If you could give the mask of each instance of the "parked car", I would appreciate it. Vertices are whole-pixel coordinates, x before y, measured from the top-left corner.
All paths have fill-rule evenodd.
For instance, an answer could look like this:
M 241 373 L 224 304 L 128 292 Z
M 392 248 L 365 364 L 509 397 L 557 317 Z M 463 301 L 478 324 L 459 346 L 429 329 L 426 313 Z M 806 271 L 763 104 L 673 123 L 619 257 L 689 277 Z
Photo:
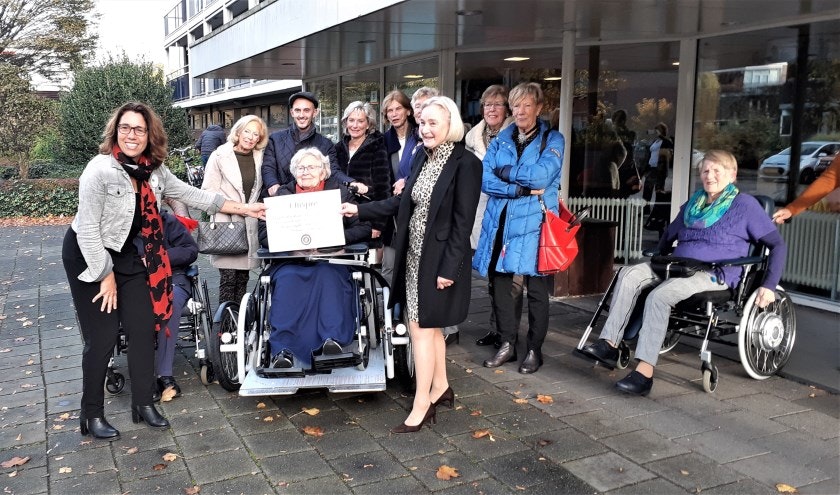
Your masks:
M 810 184 L 818 175 L 816 168 L 820 159 L 834 155 L 840 148 L 840 142 L 814 141 L 816 142 L 803 142 L 801 146 L 799 182 L 803 184 Z M 772 180 L 787 180 L 791 148 L 789 147 L 777 154 L 769 157 L 760 165 L 758 175 L 761 179 Z
M 840 154 L 840 148 L 832 155 L 824 156 L 819 159 L 817 164 L 815 168 L 815 172 L 817 177 L 821 175 L 829 166 L 834 159 Z

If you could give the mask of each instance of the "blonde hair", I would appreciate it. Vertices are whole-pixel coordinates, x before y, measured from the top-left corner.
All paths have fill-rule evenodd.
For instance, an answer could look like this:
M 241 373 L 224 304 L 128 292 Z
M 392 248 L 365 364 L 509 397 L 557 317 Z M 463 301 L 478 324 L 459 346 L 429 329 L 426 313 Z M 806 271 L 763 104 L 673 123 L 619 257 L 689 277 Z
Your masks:
M 733 154 L 724 150 L 710 150 L 704 154 L 703 159 L 698 164 L 698 171 L 702 171 L 704 162 L 708 161 L 716 163 L 720 165 L 725 169 L 733 172 L 737 174 L 738 169 L 737 160 Z
M 423 109 L 433 105 L 440 107 L 449 115 L 449 130 L 444 141 L 455 142 L 459 142 L 463 139 L 465 132 L 465 128 L 458 108 L 454 101 L 447 97 L 443 96 L 435 96 L 425 101 L 421 108 L 421 115 Z
M 267 127 L 263 119 L 255 115 L 246 115 L 238 120 L 233 126 L 227 140 L 235 145 L 238 144 L 240 134 L 245 127 L 251 122 L 258 122 L 260 139 L 254 148 L 259 149 L 264 149 L 268 143 L 268 136 Z
M 528 96 L 532 97 L 537 105 L 543 105 L 544 101 L 544 95 L 540 85 L 537 83 L 529 82 L 527 83 L 521 83 L 512 89 L 509 94 L 508 99 L 510 106 L 514 106 L 516 104 L 522 99 Z
M 376 112 L 370 103 L 359 101 L 354 101 L 347 106 L 343 114 L 341 122 L 346 132 L 347 121 L 351 113 L 357 110 L 361 110 L 366 117 L 368 123 L 368 127 L 365 134 L 369 134 L 376 130 Z

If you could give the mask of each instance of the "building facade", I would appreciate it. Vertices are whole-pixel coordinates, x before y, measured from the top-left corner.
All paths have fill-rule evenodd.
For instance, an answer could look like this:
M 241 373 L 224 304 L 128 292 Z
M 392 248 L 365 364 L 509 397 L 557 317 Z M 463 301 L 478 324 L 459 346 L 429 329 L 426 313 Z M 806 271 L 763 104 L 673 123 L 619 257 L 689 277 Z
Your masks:
M 740 163 L 738 186 L 745 192 L 771 196 L 781 205 L 795 197 L 812 177 L 802 173 L 822 156 L 810 161 L 802 142 L 840 142 L 840 8 L 838 0 L 477 0 L 313 0 L 304 3 L 288 0 L 181 0 L 166 17 L 170 72 L 178 104 L 189 108 L 196 130 L 221 114 L 230 121 L 245 113 L 261 114 L 274 128 L 286 126 L 286 95 L 301 84 L 321 98 L 320 131 L 336 141 L 340 135 L 338 120 L 346 103 L 361 99 L 376 105 L 389 90 L 400 89 L 410 95 L 417 86 L 433 85 L 458 103 L 468 124 L 481 119 L 478 99 L 488 85 L 500 83 L 511 87 L 523 81 L 540 82 L 547 96 L 543 117 L 558 116 L 558 127 L 567 139 L 561 192 L 573 205 L 593 204 L 599 216 L 619 222 L 615 251 L 616 259 L 628 261 L 641 257 L 642 247 L 655 241 L 656 233 L 643 230 L 647 204 L 640 194 L 623 197 L 607 194 L 593 182 L 603 164 L 616 110 L 627 114 L 627 136 L 631 136 L 633 161 L 642 173 L 657 123 L 664 123 L 674 144 L 666 186 L 649 200 L 670 205 L 671 216 L 699 184 L 693 167 L 706 149 L 721 148 L 733 151 Z M 835 254 L 840 247 L 840 212 L 806 212 L 781 230 L 791 246 L 785 284 L 827 300 L 840 301 L 840 262 Z M 774 177 L 758 177 L 762 161 L 789 148 L 789 168 Z M 831 203 L 818 206 L 825 211 L 836 207 Z

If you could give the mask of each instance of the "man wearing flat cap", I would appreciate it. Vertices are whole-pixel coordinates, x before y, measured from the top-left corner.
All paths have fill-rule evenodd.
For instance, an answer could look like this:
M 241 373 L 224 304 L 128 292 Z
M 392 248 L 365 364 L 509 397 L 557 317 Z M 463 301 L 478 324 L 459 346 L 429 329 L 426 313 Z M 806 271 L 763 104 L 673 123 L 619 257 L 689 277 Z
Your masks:
M 289 106 L 293 124 L 286 129 L 272 133 L 269 137 L 269 141 L 264 153 L 261 173 L 266 195 L 274 196 L 280 187 L 295 180 L 290 171 L 290 162 L 293 155 L 302 148 L 315 147 L 330 159 L 331 174 L 343 182 L 351 182 L 351 178 L 339 170 L 333 142 L 317 132 L 314 122 L 319 110 L 319 102 L 316 96 L 310 92 L 302 91 L 289 96 Z

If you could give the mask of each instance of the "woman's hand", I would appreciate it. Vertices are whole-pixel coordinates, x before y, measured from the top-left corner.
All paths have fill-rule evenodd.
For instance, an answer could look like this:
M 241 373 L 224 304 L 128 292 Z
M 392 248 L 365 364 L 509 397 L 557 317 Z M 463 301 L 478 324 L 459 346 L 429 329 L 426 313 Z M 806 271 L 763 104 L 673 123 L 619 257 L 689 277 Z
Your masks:
M 381 231 L 377 229 L 372 229 L 371 234 L 371 238 L 374 239 L 379 238 L 381 235 Z
M 406 182 L 404 178 L 401 178 L 396 181 L 393 185 L 393 195 L 400 195 L 403 190 L 405 186 L 405 182 Z
M 358 194 L 363 195 L 367 194 L 369 190 L 368 186 L 360 182 L 352 182 L 350 185 L 353 187 L 355 187 Z
M 358 214 L 358 206 L 354 204 L 350 203 L 342 203 L 341 205 L 340 212 L 343 216 L 352 217 Z
M 253 218 L 261 219 L 265 220 L 265 215 L 266 207 L 264 203 L 253 203 L 244 205 L 246 210 L 246 215 Z
M 531 190 L 530 195 L 542 195 L 545 193 L 545 189 L 541 189 L 537 190 Z
M 784 223 L 788 219 L 792 217 L 792 212 L 787 208 L 781 208 L 773 214 L 772 218 L 775 223 L 780 224 Z
M 102 299 L 100 311 L 109 313 L 113 310 L 117 310 L 117 291 L 116 287 L 115 276 L 113 272 L 110 272 L 100 283 L 100 290 L 92 300 L 92 303 L 96 303 L 98 299 Z
M 453 285 L 454 281 L 438 276 L 437 279 L 437 288 L 438 290 L 442 290 L 449 287 Z
M 762 309 L 767 307 L 771 303 L 775 301 L 775 293 L 774 291 L 764 287 L 759 287 L 757 296 L 755 300 L 755 304 Z

